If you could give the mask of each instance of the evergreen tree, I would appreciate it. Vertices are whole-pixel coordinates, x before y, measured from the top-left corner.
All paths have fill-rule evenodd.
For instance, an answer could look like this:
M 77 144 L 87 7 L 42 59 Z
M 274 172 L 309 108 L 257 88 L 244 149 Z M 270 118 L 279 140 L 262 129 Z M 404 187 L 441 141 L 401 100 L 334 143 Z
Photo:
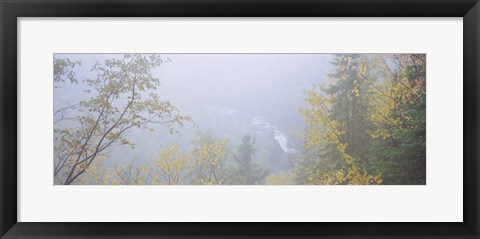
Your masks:
M 374 81 L 369 72 L 368 57 L 355 54 L 347 54 L 345 55 L 337 55 L 333 63 L 334 70 L 329 74 L 330 79 L 334 81 L 325 91 L 331 98 L 331 104 L 330 112 L 331 119 L 339 123 L 338 129 L 344 134 L 339 135 L 340 141 L 346 145 L 346 152 L 363 163 L 367 163 L 368 151 L 370 148 L 370 137 L 369 132 L 372 128 L 368 118 L 369 105 L 369 101 L 371 93 L 370 88 L 370 83 Z
M 383 85 L 373 105 L 375 109 L 372 113 L 372 121 L 375 125 L 376 132 L 371 136 L 376 140 L 372 160 L 372 168 L 382 172 L 385 184 L 426 184 L 426 59 L 424 54 L 408 55 L 392 55 L 380 57 L 378 67 L 384 78 Z
M 370 69 L 371 57 L 367 55 L 347 54 L 343 55 L 337 55 L 332 63 L 333 69 L 329 75 L 330 83 L 313 89 L 307 92 L 306 100 L 310 107 L 300 112 L 306 118 L 308 127 L 305 136 L 305 146 L 308 150 L 304 151 L 305 155 L 299 157 L 302 162 L 297 162 L 297 171 L 295 175 L 295 180 L 306 180 L 306 184 L 378 184 L 382 182 L 381 176 L 374 171 L 369 170 L 369 158 L 372 146 L 371 134 L 372 126 L 369 117 L 369 107 L 372 96 L 372 85 L 377 81 Z M 308 165 L 314 162 L 313 166 Z
M 263 184 L 267 175 L 268 175 L 268 171 L 264 170 L 261 166 L 254 162 L 255 152 L 254 146 L 255 140 L 249 135 L 245 135 L 242 139 L 242 144 L 238 148 L 238 154 L 233 156 L 237 164 L 237 170 L 236 170 L 240 180 L 243 181 L 238 184 L 245 184 L 249 185 L 256 184 Z

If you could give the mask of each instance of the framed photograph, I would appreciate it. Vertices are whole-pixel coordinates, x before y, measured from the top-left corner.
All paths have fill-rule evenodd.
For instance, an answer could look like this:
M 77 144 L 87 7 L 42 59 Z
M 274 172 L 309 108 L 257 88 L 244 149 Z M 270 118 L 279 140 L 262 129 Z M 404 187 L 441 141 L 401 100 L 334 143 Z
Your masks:
M 67 0 L 13 1 L 5 0 L 1 3 L 1 79 L 0 238 L 386 238 L 476 238 L 480 237 L 478 216 L 479 174 L 478 135 L 480 6 L 477 0 L 353 1 L 344 0 L 280 1 L 185 1 L 181 0 L 113 1 Z

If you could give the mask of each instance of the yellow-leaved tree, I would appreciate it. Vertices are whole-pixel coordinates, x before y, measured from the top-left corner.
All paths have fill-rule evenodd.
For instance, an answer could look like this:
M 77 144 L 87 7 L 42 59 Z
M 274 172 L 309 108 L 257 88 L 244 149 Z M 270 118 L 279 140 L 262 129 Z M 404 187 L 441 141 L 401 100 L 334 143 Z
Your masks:
M 373 58 L 375 70 L 382 81 L 373 88 L 375 92 L 372 98 L 369 117 L 374 129 L 370 134 L 375 145 L 371 159 L 371 167 L 382 172 L 385 184 L 426 184 L 426 54 L 386 54 L 384 55 L 377 55 Z
M 189 117 L 181 115 L 176 107 L 168 101 L 162 99 L 156 90 L 160 84 L 159 79 L 153 76 L 152 72 L 166 61 L 158 55 L 154 54 L 125 54 L 124 57 L 108 59 L 103 62 L 97 62 L 91 69 L 95 77 L 80 80 L 76 76 L 74 68 L 81 63 L 62 58 L 54 59 L 54 83 L 56 88 L 61 87 L 65 84 L 81 84 L 87 99 L 83 100 L 76 104 L 69 105 L 57 110 L 54 114 L 55 119 L 54 166 L 54 176 L 56 184 L 71 184 L 76 182 L 97 159 L 108 156 L 108 149 L 113 146 L 136 146 L 126 136 L 126 132 L 134 128 L 149 130 L 154 130 L 151 124 L 163 125 L 172 133 L 176 132 L 176 127 L 190 121 Z M 134 169 L 125 168 L 129 173 Z
M 182 154 L 178 146 L 168 146 L 165 150 L 161 152 L 159 156 L 155 162 L 159 177 L 156 181 L 160 184 L 177 185 L 182 181 L 189 157 L 189 154 Z
M 370 94 L 369 82 L 374 80 L 368 72 L 368 65 L 369 59 L 358 55 L 337 55 L 333 64 L 335 69 L 329 75 L 331 83 L 327 85 L 316 86 L 307 92 L 306 100 L 308 104 L 308 108 L 300 110 L 308 125 L 305 134 L 305 146 L 307 150 L 312 149 L 309 155 L 303 156 L 304 158 L 315 157 L 314 159 L 308 159 L 312 164 L 303 168 L 301 173 L 306 175 L 304 184 L 382 184 L 381 174 L 374 172 L 369 172 L 366 166 L 368 162 L 368 149 L 370 141 L 369 131 L 371 126 L 365 117 L 369 113 L 368 109 Z
M 225 163 L 228 152 L 227 147 L 227 139 L 216 139 L 211 132 L 207 131 L 207 132 L 197 132 L 197 138 L 194 142 L 195 147 L 191 154 L 191 172 L 193 179 L 192 184 L 210 185 L 225 184 Z

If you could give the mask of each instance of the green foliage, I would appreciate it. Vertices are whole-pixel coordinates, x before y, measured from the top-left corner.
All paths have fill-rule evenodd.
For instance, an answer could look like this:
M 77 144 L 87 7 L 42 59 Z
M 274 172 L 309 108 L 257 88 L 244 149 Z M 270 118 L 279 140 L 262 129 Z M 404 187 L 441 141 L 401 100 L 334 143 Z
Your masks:
M 245 135 L 242 139 L 242 144 L 238 148 L 238 153 L 234 157 L 237 164 L 236 172 L 239 177 L 239 181 L 235 184 L 244 184 L 248 185 L 257 184 L 264 184 L 265 178 L 268 174 L 268 171 L 263 169 L 262 167 L 255 162 L 255 151 L 254 147 L 255 141 L 250 135 Z
M 375 141 L 374 153 L 372 155 L 372 168 L 383 172 L 385 184 L 426 184 L 426 74 L 425 55 L 392 55 L 378 59 L 380 68 L 384 73 L 386 79 L 384 83 L 390 85 L 383 94 L 390 97 L 381 96 L 377 100 L 377 106 L 372 113 L 372 118 L 378 130 L 372 135 Z
M 329 74 L 331 82 L 329 86 L 316 87 L 307 93 L 306 100 L 309 104 L 310 108 L 301 110 L 302 114 L 306 119 L 309 126 L 305 135 L 305 147 L 313 151 L 314 159 L 309 159 L 309 155 L 303 157 L 308 159 L 308 163 L 313 165 L 300 165 L 302 172 L 297 168 L 297 180 L 303 177 L 307 184 L 378 184 L 382 181 L 379 174 L 370 174 L 366 166 L 368 164 L 367 155 L 370 144 L 370 137 L 368 133 L 370 129 L 370 123 L 367 119 L 370 91 L 368 85 L 373 81 L 369 73 L 368 58 L 360 55 L 337 55 L 332 65 L 334 70 Z
M 337 55 L 332 63 L 333 69 L 329 76 L 331 80 L 330 84 L 314 88 L 307 92 L 306 100 L 310 108 L 300 110 L 306 119 L 308 126 L 305 135 L 305 149 L 299 157 L 295 169 L 295 180 L 300 183 L 317 184 L 424 184 L 426 175 L 425 132 L 426 128 L 425 65 L 425 55 L 398 55 Z
M 345 152 L 356 158 L 359 162 L 366 163 L 367 159 L 366 155 L 370 147 L 370 137 L 368 133 L 371 129 L 371 125 L 368 119 L 368 108 L 371 96 L 370 85 L 376 79 L 369 73 L 368 57 L 364 55 L 352 55 L 337 55 L 333 64 L 333 72 L 329 74 L 330 79 L 336 82 L 330 85 L 324 90 L 330 99 L 331 105 L 329 109 L 329 117 L 338 123 L 337 129 L 343 133 L 338 135 L 340 142 L 346 145 Z
M 76 78 L 76 74 L 74 70 L 72 69 L 74 68 L 81 65 L 81 61 L 72 61 L 68 59 L 69 58 L 63 59 L 55 58 L 54 61 L 54 78 L 53 78 L 55 83 L 64 83 L 68 81 L 71 83 L 78 83 L 78 81 Z M 59 87 L 56 84 L 55 87 Z
M 183 153 L 178 145 L 169 145 L 147 164 L 143 165 L 134 162 L 111 169 L 103 169 L 103 162 L 110 158 L 109 149 L 114 146 L 122 146 L 133 150 L 136 146 L 127 133 L 132 130 L 154 131 L 157 125 L 163 126 L 172 135 L 187 122 L 193 123 L 189 117 L 181 114 L 173 104 L 157 93 L 160 81 L 152 72 L 167 62 L 158 55 L 127 54 L 122 57 L 98 62 L 91 68 L 94 76 L 87 79 L 78 79 L 75 69 L 82 63 L 64 58 L 54 58 L 54 84 L 56 88 L 69 84 L 80 84 L 86 99 L 58 110 L 54 113 L 55 137 L 54 175 L 56 182 L 63 184 L 88 183 L 122 185 L 152 184 L 167 185 L 187 184 L 206 185 L 240 184 L 245 185 L 267 184 L 274 185 L 300 184 L 323 185 L 410 184 L 426 184 L 426 56 L 421 54 L 386 54 L 380 55 L 360 54 L 349 54 L 337 55 L 331 64 L 332 69 L 328 76 L 329 83 L 313 86 L 305 95 L 307 106 L 299 111 L 306 121 L 306 128 L 303 136 L 304 146 L 297 154 L 288 154 L 289 158 L 296 157 L 292 168 L 271 175 L 264 167 L 272 149 L 270 135 L 257 142 L 249 134 L 242 137 L 241 142 L 229 142 L 238 145 L 237 152 L 230 153 L 227 139 L 217 137 L 210 131 L 199 131 L 189 150 Z M 247 130 L 241 127 L 235 133 L 240 136 Z M 263 150 L 257 151 L 258 142 Z

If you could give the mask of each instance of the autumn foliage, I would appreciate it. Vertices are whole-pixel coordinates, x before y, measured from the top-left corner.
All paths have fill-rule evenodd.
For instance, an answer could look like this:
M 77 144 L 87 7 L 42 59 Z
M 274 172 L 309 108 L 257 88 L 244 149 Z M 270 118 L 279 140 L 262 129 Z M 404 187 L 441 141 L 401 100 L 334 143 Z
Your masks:
M 161 81 L 154 72 L 171 61 L 156 54 L 127 54 L 98 62 L 92 66 L 88 77 L 80 77 L 76 69 L 82 66 L 82 61 L 72 61 L 67 58 L 54 58 L 54 89 L 73 86 L 81 88 L 85 98 L 78 102 L 70 103 L 54 112 L 54 158 L 53 173 L 55 184 L 150 185 L 216 185 L 233 184 L 252 185 L 261 184 L 284 185 L 290 184 L 331 185 L 426 184 L 426 54 L 339 54 L 334 57 L 326 81 L 319 80 L 304 92 L 305 105 L 296 112 L 300 120 L 305 122 L 305 129 L 299 129 L 300 140 L 303 144 L 300 150 L 290 151 L 291 168 L 279 173 L 271 173 L 259 159 L 258 140 L 249 134 L 244 134 L 237 139 L 222 137 L 209 129 L 196 128 L 195 120 L 158 92 Z M 111 154 L 111 149 L 118 148 L 134 151 L 137 147 L 131 136 L 131 132 L 157 132 L 162 136 L 176 135 L 186 124 L 195 128 L 197 133 L 189 139 L 190 145 L 154 143 L 156 148 L 154 157 L 140 160 L 135 156 L 128 162 L 119 163 Z
M 426 80 L 425 75 L 425 55 L 394 55 L 337 55 L 333 64 L 334 68 L 329 75 L 329 83 L 317 86 L 306 92 L 306 100 L 309 107 L 300 111 L 309 126 L 305 132 L 305 148 L 310 149 L 301 157 L 296 172 L 297 178 L 307 184 L 408 184 L 425 183 L 425 109 Z

